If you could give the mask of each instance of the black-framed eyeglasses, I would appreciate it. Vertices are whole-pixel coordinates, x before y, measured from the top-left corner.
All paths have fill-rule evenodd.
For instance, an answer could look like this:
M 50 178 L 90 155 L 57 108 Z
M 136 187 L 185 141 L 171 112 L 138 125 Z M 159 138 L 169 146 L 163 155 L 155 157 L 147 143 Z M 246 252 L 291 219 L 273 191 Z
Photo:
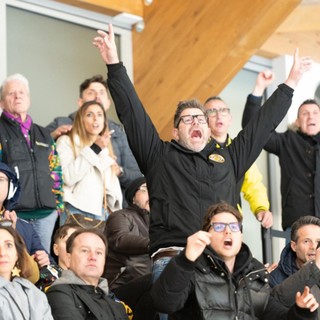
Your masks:
M 188 125 L 193 123 L 196 117 L 199 123 L 199 124 L 203 124 L 207 123 L 207 115 L 202 114 L 199 114 L 195 115 L 187 115 L 181 116 L 176 126 L 176 128 L 177 128 L 182 120 L 183 123 Z
M 222 222 L 213 222 L 211 223 L 210 224 L 212 228 L 213 228 L 215 232 L 221 232 L 225 231 L 226 227 L 228 226 L 231 231 L 234 232 L 240 232 L 242 228 L 242 224 L 239 222 L 224 223 Z
M 224 107 L 226 108 L 221 108 L 217 109 L 215 108 L 207 109 L 206 112 L 209 117 L 214 117 L 218 115 L 218 113 L 222 115 L 223 116 L 225 116 L 229 114 L 230 112 L 230 108 Z

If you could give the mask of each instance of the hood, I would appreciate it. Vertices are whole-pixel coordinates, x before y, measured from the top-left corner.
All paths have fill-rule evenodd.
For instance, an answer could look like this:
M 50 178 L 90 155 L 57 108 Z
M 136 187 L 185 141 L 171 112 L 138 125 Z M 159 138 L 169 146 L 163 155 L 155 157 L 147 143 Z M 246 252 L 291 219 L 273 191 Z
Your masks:
M 51 286 L 66 284 L 84 285 L 88 285 L 81 279 L 77 276 L 70 270 L 63 270 L 60 278 L 53 282 Z M 105 292 L 106 295 L 110 294 L 109 293 L 108 283 L 106 279 L 102 278 L 100 278 L 98 286 L 101 290 Z
M 240 276 L 244 273 L 248 272 L 248 271 L 251 267 L 252 255 L 248 246 L 244 243 L 242 243 L 242 245 L 238 254 L 237 253 L 234 269 L 233 278 L 237 278 L 239 274 Z M 211 261 L 212 263 L 209 263 L 208 266 L 213 264 L 229 273 L 229 272 L 225 264 L 220 258 L 214 250 L 209 246 L 208 245 L 204 251 L 204 255 L 207 257 L 207 261 Z
M 17 203 L 20 195 L 20 184 L 16 174 L 14 170 L 12 170 L 9 166 L 2 162 L 0 162 L 0 172 L 2 172 L 8 177 L 9 181 L 9 189 L 7 197 L 5 201 L 4 200 L 4 205 L 5 209 L 10 211 L 13 210 Z
M 291 246 L 289 242 L 282 251 L 281 253 L 280 260 L 278 266 L 278 268 L 282 271 L 288 276 L 292 275 L 294 273 L 298 270 L 296 263 L 296 256 L 295 252 L 291 249 Z

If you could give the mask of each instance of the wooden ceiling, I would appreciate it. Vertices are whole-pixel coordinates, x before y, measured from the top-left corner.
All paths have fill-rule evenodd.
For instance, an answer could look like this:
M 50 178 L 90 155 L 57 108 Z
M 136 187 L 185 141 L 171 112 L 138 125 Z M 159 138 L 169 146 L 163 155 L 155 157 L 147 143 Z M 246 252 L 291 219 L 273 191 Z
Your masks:
M 126 5 L 125 11 L 134 14 L 142 12 L 146 28 L 140 33 L 133 31 L 133 54 L 135 86 L 143 103 L 163 138 L 171 139 L 172 119 L 178 101 L 195 97 L 202 101 L 208 96 L 218 94 L 232 79 L 253 54 L 269 58 L 285 54 L 292 54 L 295 47 L 299 47 L 302 55 L 311 55 L 315 60 L 320 62 L 320 0 L 264 0 L 258 1 L 240 0 L 154 0 L 150 6 L 145 6 L 142 0 L 58 0 L 67 3 L 80 6 L 99 11 L 99 7 L 105 10 L 112 5 L 115 13 L 124 11 L 119 4 Z
M 280 55 L 287 54 L 292 54 L 295 47 L 299 47 L 302 53 L 309 55 L 320 64 L 320 0 L 305 0 L 290 13 L 290 14 L 281 24 L 276 30 L 264 43 L 259 49 L 256 54 L 269 58 L 273 58 Z

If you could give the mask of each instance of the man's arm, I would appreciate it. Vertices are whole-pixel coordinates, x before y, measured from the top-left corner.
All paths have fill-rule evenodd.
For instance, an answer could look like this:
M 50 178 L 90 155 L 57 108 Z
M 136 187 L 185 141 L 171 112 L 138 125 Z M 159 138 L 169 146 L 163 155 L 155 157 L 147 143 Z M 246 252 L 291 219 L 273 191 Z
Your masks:
M 299 57 L 298 50 L 296 50 L 293 64 L 287 79 L 283 84 L 280 84 L 278 88 L 264 104 L 249 123 L 244 128 L 234 140 L 229 149 L 234 160 L 237 178 L 242 177 L 250 166 L 256 159 L 274 132 L 277 126 L 285 116 L 291 104 L 294 89 L 305 72 L 311 68 L 312 63 L 310 57 Z
M 313 286 L 317 286 L 319 291 L 320 283 L 320 249 L 318 249 L 316 253 L 316 260 L 307 263 L 295 273 L 273 288 L 273 296 L 279 301 L 286 306 L 291 306 L 294 302 L 295 297 L 295 293 L 298 291 L 302 292 L 304 287 L 307 286 L 312 289 Z
M 116 252 L 129 255 L 144 254 L 148 253 L 149 248 L 149 238 L 136 233 L 137 232 L 132 232 L 132 223 L 131 219 L 126 215 L 131 215 L 131 212 L 125 213 L 125 209 L 120 212 L 115 212 L 110 215 L 106 223 L 106 230 L 108 242 L 108 245 Z
M 149 166 L 153 166 L 155 161 L 161 156 L 163 142 L 161 140 L 151 120 L 145 111 L 132 83 L 128 76 L 124 67 L 119 61 L 116 46 L 114 40 L 113 27 L 109 24 L 109 34 L 100 30 L 98 32 L 99 36 L 94 39 L 93 43 L 99 50 L 103 61 L 107 64 L 108 72 L 108 87 L 114 102 L 118 116 L 125 128 L 130 147 L 143 174 L 147 172 Z
M 171 259 L 171 260 L 151 289 L 151 295 L 154 301 L 154 305 L 158 311 L 168 313 L 173 313 L 183 308 L 189 296 L 194 289 L 194 283 L 195 262 L 200 256 L 206 247 L 210 242 L 211 234 L 204 231 L 199 231 L 188 237 L 186 248 L 177 256 Z
M 255 162 L 244 175 L 244 179 L 241 190 L 243 193 L 245 199 L 249 202 L 251 211 L 253 212 L 257 219 L 261 224 L 264 228 L 268 228 L 272 227 L 273 222 L 273 218 L 272 214 L 269 210 L 270 205 L 268 198 L 267 190 L 262 182 L 262 175 L 258 168 Z
M 254 88 L 252 92 L 247 98 L 246 104 L 244 110 L 242 120 L 242 127 L 245 127 L 246 125 L 255 113 L 258 112 L 262 103 L 263 94 L 266 88 L 273 82 L 275 77 L 273 72 L 270 70 L 264 70 L 258 74 Z

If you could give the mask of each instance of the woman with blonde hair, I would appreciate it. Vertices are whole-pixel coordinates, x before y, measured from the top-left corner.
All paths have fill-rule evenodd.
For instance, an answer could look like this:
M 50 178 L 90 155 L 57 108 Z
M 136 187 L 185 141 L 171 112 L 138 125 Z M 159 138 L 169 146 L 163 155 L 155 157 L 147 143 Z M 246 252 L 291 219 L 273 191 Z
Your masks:
M 64 181 L 64 192 L 65 212 L 60 215 L 60 225 L 64 224 L 68 215 L 76 222 L 81 225 L 79 214 L 88 218 L 103 221 L 105 220 L 110 212 L 116 210 L 121 209 L 122 199 L 122 194 L 119 181 L 113 169 L 115 162 L 110 138 L 112 133 L 108 129 L 106 113 L 102 104 L 96 101 L 87 101 L 81 106 L 76 115 L 72 130 L 68 134 L 61 137 L 57 140 L 57 150 L 59 154 L 61 163 Z
M 25 244 L 21 237 L 13 228 L 0 226 L 0 319 L 13 320 L 21 320 L 30 319 L 35 320 L 52 319 L 51 310 L 46 297 L 44 293 L 37 288 L 29 281 L 25 279 L 31 275 L 31 270 Z

